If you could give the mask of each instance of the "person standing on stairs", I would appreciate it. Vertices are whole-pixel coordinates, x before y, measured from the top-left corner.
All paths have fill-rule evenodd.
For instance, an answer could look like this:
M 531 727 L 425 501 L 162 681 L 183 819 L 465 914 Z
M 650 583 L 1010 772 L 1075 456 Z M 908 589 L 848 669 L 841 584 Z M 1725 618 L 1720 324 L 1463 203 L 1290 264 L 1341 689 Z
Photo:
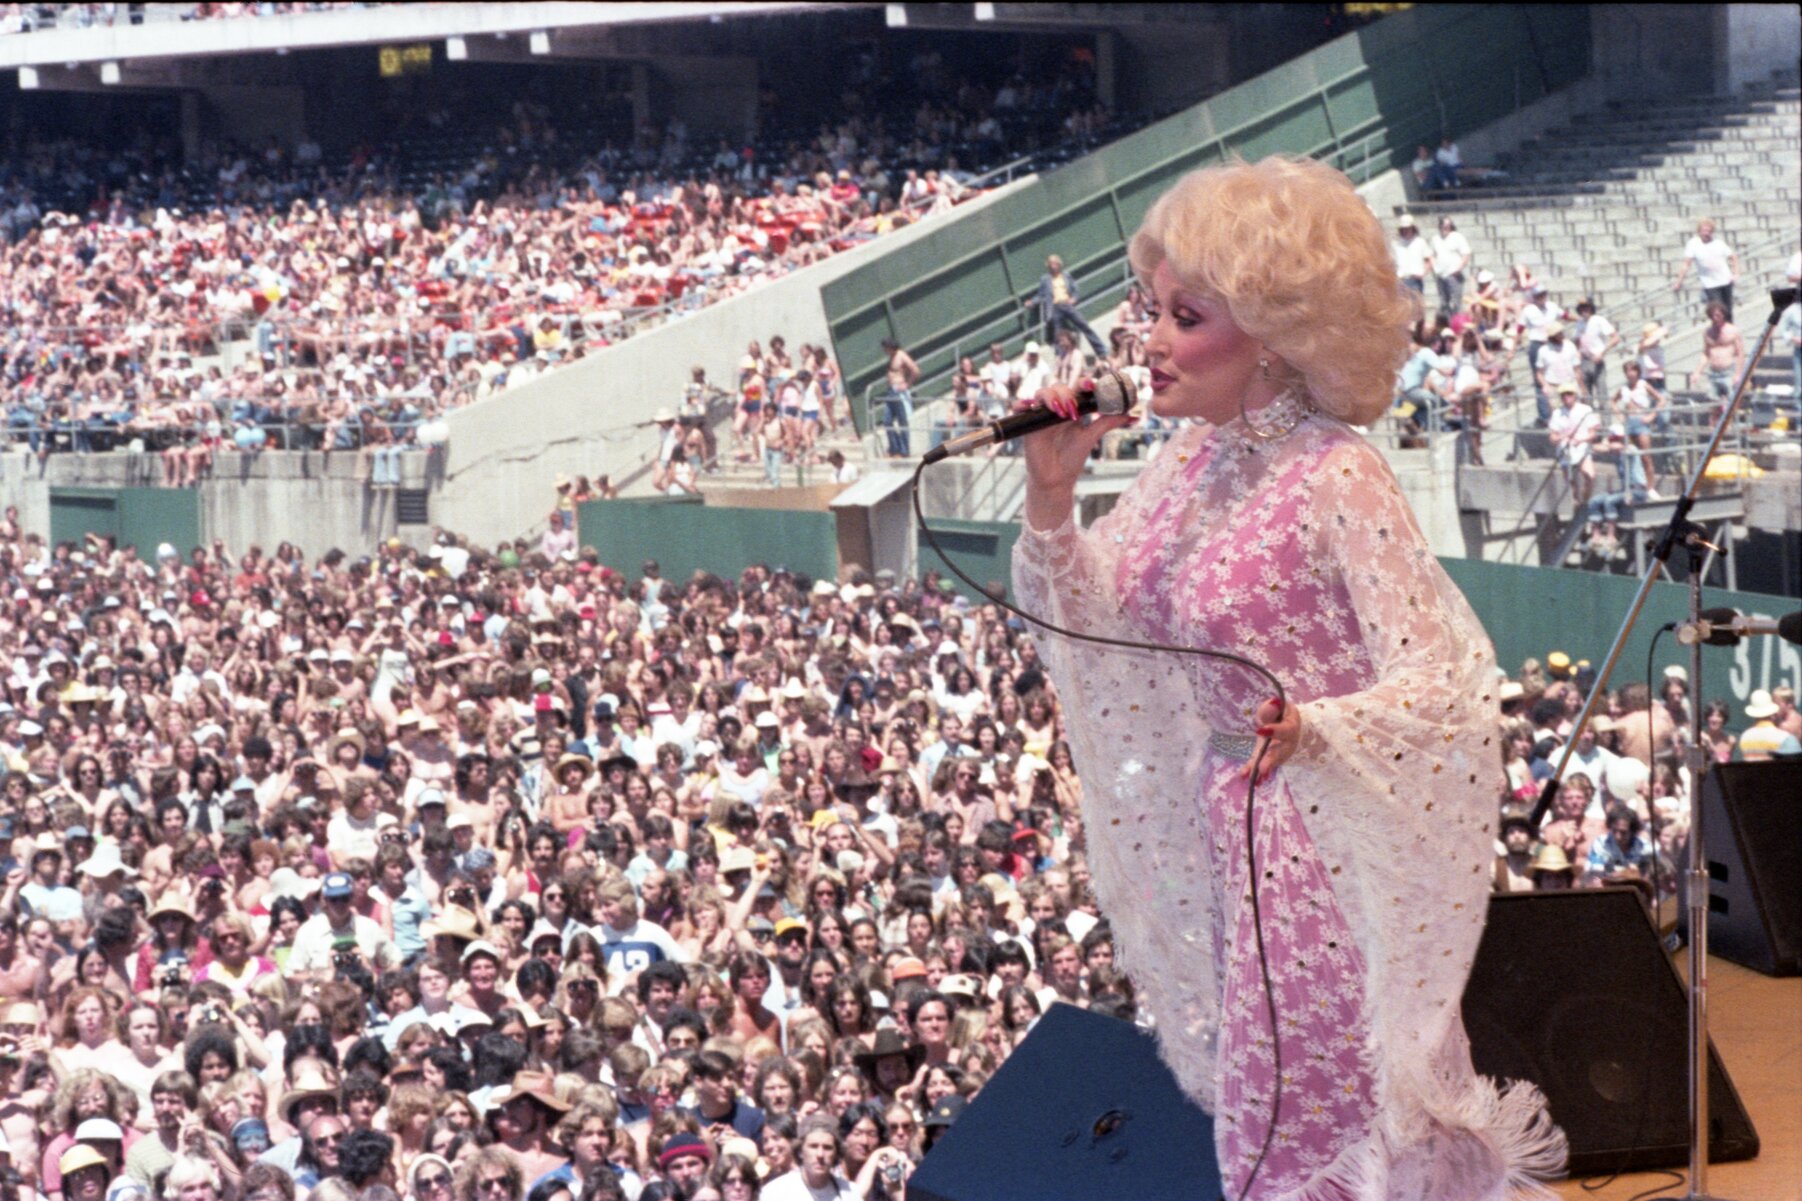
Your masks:
M 1738 256 L 1724 240 L 1715 237 L 1716 224 L 1712 218 L 1704 217 L 1698 223 L 1695 235 L 1686 243 L 1678 273 L 1672 285 L 1673 293 L 1679 293 L 1693 263 L 1702 289 L 1702 305 L 1705 311 L 1713 302 L 1724 306 L 1727 321 L 1731 323 L 1733 312 L 1733 287 L 1741 271 Z

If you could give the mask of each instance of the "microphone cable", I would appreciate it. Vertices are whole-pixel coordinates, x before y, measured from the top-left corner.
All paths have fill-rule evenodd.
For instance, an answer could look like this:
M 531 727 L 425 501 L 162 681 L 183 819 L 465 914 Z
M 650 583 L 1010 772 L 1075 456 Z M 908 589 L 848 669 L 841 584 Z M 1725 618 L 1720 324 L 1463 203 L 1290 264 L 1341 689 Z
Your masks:
M 979 585 L 946 554 L 923 515 L 920 483 L 928 463 L 920 462 L 910 482 L 911 502 L 918 528 L 938 558 L 967 586 L 1000 608 L 1032 624 L 1063 637 L 1121 649 L 1184 654 L 1233 664 L 1265 679 L 1274 690 L 1282 713 L 1287 713 L 1286 691 L 1274 673 L 1259 663 L 1231 652 L 1109 637 L 1073 631 L 1033 615 Z M 1273 1094 L 1269 1120 L 1260 1150 L 1238 1196 L 1244 1201 L 1268 1155 L 1276 1130 L 1282 1096 L 1282 1067 L 1279 1024 L 1261 916 L 1255 837 L 1255 803 L 1257 780 L 1270 740 L 1262 738 L 1248 769 L 1245 809 L 1246 853 L 1250 899 L 1259 964 L 1271 1034 L 1273 1059 Z M 1222 1168 L 1222 1183 L 1225 1188 L 1225 1172 Z

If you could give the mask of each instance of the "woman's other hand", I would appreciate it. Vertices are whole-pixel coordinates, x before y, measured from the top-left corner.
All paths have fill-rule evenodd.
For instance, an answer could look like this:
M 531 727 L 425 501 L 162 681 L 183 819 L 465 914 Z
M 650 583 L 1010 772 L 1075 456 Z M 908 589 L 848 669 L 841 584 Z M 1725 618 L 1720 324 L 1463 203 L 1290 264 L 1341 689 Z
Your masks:
M 1248 778 L 1254 764 L 1260 768 L 1256 783 L 1261 784 L 1268 780 L 1275 770 L 1292 756 L 1299 744 L 1301 728 L 1299 708 L 1293 704 L 1285 705 L 1275 697 L 1262 703 L 1256 713 L 1258 744 L 1257 750 L 1241 771 L 1241 776 Z

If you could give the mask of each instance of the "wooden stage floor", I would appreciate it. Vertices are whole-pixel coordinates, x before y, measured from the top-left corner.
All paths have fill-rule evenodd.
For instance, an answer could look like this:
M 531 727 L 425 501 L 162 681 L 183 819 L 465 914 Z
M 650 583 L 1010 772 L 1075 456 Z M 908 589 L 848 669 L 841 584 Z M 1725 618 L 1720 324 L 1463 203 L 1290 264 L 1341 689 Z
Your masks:
M 1710 1165 L 1707 1180 L 1709 1195 L 1732 1201 L 1802 1201 L 1802 977 L 1774 979 L 1717 958 L 1711 958 L 1708 998 L 1711 1038 L 1759 1134 L 1761 1151 L 1756 1160 Z M 1561 1181 L 1553 1187 L 1563 1201 L 1625 1201 L 1666 1181 L 1654 1196 L 1676 1198 L 1688 1195 L 1687 1172 L 1681 1185 L 1670 1176 L 1651 1172 L 1623 1175 L 1606 1188 L 1586 1192 L 1578 1180 Z M 1675 957 L 1679 972 L 1686 975 L 1683 953 Z

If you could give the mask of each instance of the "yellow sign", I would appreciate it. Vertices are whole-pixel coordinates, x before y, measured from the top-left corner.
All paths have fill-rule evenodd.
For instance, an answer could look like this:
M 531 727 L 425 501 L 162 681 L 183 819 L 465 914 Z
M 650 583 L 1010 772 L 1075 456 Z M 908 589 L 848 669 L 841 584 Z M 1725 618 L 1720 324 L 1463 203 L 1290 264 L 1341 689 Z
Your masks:
M 430 44 L 416 44 L 402 47 L 381 47 L 378 52 L 379 75 L 384 78 L 392 78 L 407 74 L 429 72 L 432 64 L 432 48 Z

